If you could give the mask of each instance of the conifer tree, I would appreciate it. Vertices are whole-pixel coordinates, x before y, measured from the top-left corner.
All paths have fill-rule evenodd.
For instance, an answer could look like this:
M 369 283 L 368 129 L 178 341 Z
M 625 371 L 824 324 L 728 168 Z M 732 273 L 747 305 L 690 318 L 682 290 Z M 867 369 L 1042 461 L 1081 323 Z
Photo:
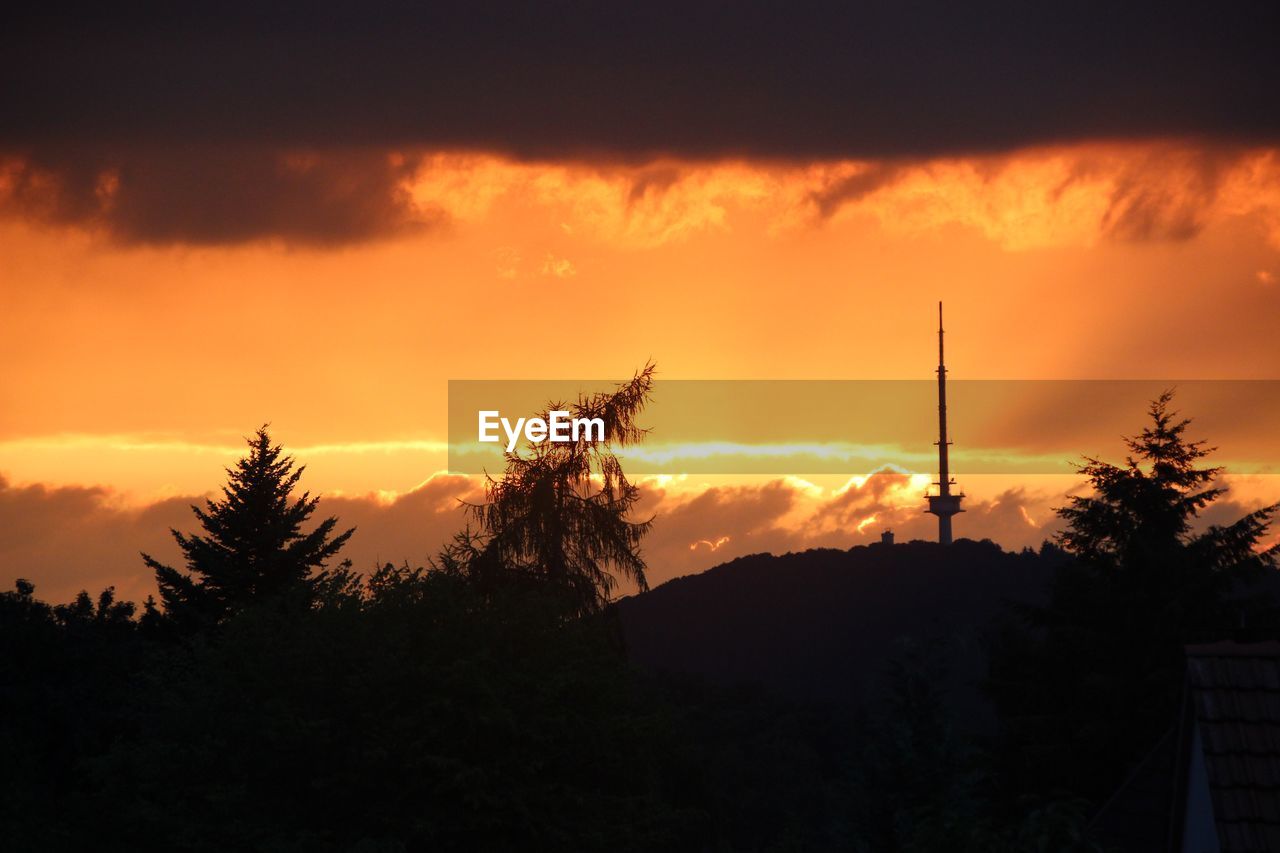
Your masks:
M 1170 408 L 1174 392 L 1166 391 L 1149 406 L 1150 424 L 1136 437 L 1126 439 L 1130 454 L 1122 466 L 1087 457 L 1080 470 L 1089 480 L 1093 494 L 1071 497 L 1069 505 L 1057 511 L 1067 524 L 1057 541 L 1089 568 L 1149 599 L 1190 596 L 1184 603 L 1190 607 L 1204 594 L 1220 592 L 1242 574 L 1276 566 L 1277 549 L 1259 550 L 1259 544 L 1280 504 L 1265 506 L 1225 526 L 1215 525 L 1197 533 L 1192 526 L 1201 513 L 1227 491 L 1214 484 L 1223 469 L 1199 465 L 1215 449 L 1185 438 L 1190 419 L 1181 419 Z
M 1148 425 L 1137 436 L 1126 439 L 1129 453 L 1122 465 L 1087 457 L 1080 468 L 1091 488 L 1057 512 L 1067 524 L 1057 541 L 1072 558 L 1057 570 L 1047 606 L 1027 609 L 1031 633 L 1012 630 L 994 640 L 988 689 L 1004 717 L 1010 787 L 1021 792 L 1067 791 L 1102 802 L 1169 728 L 1182 693 L 1186 644 L 1271 637 L 1280 626 L 1264 596 L 1253 596 L 1248 586 L 1276 566 L 1277 548 L 1261 548 L 1270 520 L 1280 505 L 1265 506 L 1229 524 L 1204 526 L 1197 519 L 1226 492 L 1218 483 L 1221 469 L 1202 462 L 1214 449 L 1187 438 L 1188 421 L 1171 409 L 1171 390 L 1150 403 Z
M 143 554 L 144 561 L 155 573 L 166 615 L 177 622 L 201 625 L 220 621 L 254 602 L 270 598 L 305 605 L 311 604 L 324 584 L 334 579 L 334 573 L 324 568 L 345 544 L 355 528 L 333 536 L 338 519 L 329 516 L 308 533 L 302 530 L 320 501 L 305 491 L 300 497 L 292 497 L 306 466 L 294 469 L 293 458 L 282 455 L 282 447 L 272 444 L 265 424 L 248 442 L 250 452 L 227 471 L 229 479 L 219 500 L 206 500 L 206 508 L 191 507 L 205 533 L 186 535 L 172 528 L 171 532 L 186 558 L 186 574 Z
M 647 590 L 644 561 L 638 547 L 651 525 L 651 520 L 632 520 L 631 514 L 640 492 L 627 478 L 612 448 L 641 441 L 647 432 L 635 423 L 651 394 L 654 366 L 650 364 L 612 392 L 582 396 L 575 404 L 554 403 L 541 415 L 545 420 L 551 410 L 569 410 L 574 418 L 598 418 L 605 423 L 605 442 L 588 441 L 585 434 L 579 442 L 537 442 L 525 454 L 518 450 L 506 454 L 506 469 L 501 480 L 488 480 L 485 503 L 469 507 L 481 528 L 482 549 L 476 551 L 468 562 L 473 576 L 483 580 L 512 576 L 537 580 L 563 594 L 572 612 L 580 614 L 600 610 L 610 599 L 620 576 Z

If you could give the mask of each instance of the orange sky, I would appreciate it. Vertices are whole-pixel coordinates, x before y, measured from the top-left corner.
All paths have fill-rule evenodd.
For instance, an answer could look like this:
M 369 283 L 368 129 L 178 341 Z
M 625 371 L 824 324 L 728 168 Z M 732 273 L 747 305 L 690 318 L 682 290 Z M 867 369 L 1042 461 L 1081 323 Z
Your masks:
M 305 482 L 363 525 L 349 550 L 360 566 L 378 559 L 423 559 L 455 524 L 453 500 L 473 486 L 444 475 L 448 379 L 623 377 L 651 357 L 666 378 L 928 378 L 935 364 L 933 314 L 938 299 L 947 301 L 948 361 L 954 378 L 1280 378 L 1280 151 L 1261 149 L 1219 151 L 1187 141 L 1037 148 L 998 157 L 895 163 L 663 162 L 626 166 L 566 162 L 528 163 L 475 154 L 429 153 L 405 176 L 396 213 L 406 220 L 393 236 L 335 247 L 297 245 L 279 237 L 219 246 L 121 244 L 101 226 L 56 224 L 30 206 L 0 206 L 0 332 L 0 506 L 0 563 L 6 575 L 29 576 L 52 598 L 64 597 L 85 584 L 117 583 L 136 596 L 148 589 L 136 551 L 162 548 L 167 525 L 183 525 L 187 499 L 216 487 L 243 437 L 263 422 L 309 466 Z M 875 493 L 840 476 L 812 482 L 743 477 L 651 482 L 659 517 L 654 575 L 659 580 L 751 550 L 866 541 L 892 518 L 925 536 L 911 480 Z M 956 520 L 958 535 L 991 535 L 1012 547 L 1038 541 L 1066 484 L 970 478 L 973 512 Z M 69 534 L 106 538 L 92 565 L 66 566 L 69 555 L 49 545 Z M 342 153 L 283 157 L 279 168 L 343 175 Z M 15 158 L 0 165 L 0 199 L 12 194 L 25 163 Z M 1268 479 L 1242 485 L 1242 504 L 1280 496 Z M 103 210 L 109 213 L 116 184 L 100 177 Z M 1140 427 L 1144 400 L 1133 400 L 1133 429 Z M 1114 446 L 1079 450 L 1119 456 Z

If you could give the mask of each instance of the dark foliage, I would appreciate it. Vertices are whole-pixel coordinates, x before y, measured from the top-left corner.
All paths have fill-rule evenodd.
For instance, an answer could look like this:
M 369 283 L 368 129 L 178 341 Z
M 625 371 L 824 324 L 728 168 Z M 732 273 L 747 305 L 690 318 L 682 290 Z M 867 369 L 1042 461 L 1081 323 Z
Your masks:
M 1150 404 L 1150 423 L 1137 437 L 1126 440 L 1131 454 L 1121 466 L 1090 458 L 1080 467 L 1092 489 L 1058 511 L 1068 524 L 1058 543 L 1074 558 L 1055 574 L 1048 606 L 1024 609 L 1019 620 L 1006 623 L 993 648 L 990 690 L 1005 721 L 1004 770 L 1013 789 L 1043 795 L 1071 794 L 1102 802 L 1172 724 L 1183 681 L 1185 644 L 1234 638 L 1243 640 L 1274 637 L 1278 626 L 1274 605 L 1276 550 L 1260 551 L 1258 545 L 1276 505 L 1260 509 L 1229 525 L 1197 530 L 1196 518 L 1225 491 L 1213 484 L 1221 470 L 1200 465 L 1211 449 L 1185 436 L 1189 422 L 1171 411 L 1171 392 Z
M 613 449 L 641 441 L 647 432 L 635 422 L 650 397 L 654 365 L 650 364 L 613 392 L 584 396 L 571 406 L 553 402 L 541 416 L 552 410 L 569 411 L 573 418 L 598 419 L 604 426 L 605 441 L 590 441 L 584 431 L 577 442 L 544 442 L 505 454 L 506 469 L 501 479 L 488 479 L 485 503 L 468 508 L 481 528 L 482 553 L 468 562 L 474 575 L 489 585 L 531 580 L 544 589 L 559 591 L 571 615 L 597 612 L 609 602 L 616 585 L 615 573 L 646 590 L 645 565 L 638 546 L 652 523 L 629 518 L 640 490 L 627 479 Z
M 560 598 L 517 587 L 494 595 L 458 572 L 387 567 L 307 610 L 249 606 L 226 619 L 217 631 L 178 644 L 96 607 L 66 622 L 33 598 L 29 586 L 1 597 L 6 647 L 27 653 L 7 656 L 0 672 L 7 712 L 0 721 L 4 786 L 0 831 L 16 850 L 829 850 L 1016 850 L 1015 838 L 1063 837 L 1080 827 L 1073 813 L 1000 826 L 991 819 L 979 760 L 952 722 L 942 688 L 949 657 L 928 646 L 907 653 L 882 676 L 891 701 L 870 717 L 826 704 L 801 703 L 762 689 L 640 674 L 623 656 L 612 611 L 567 623 Z
M 307 607 L 327 584 L 342 581 L 346 573 L 329 574 L 324 565 L 345 545 L 355 529 L 333 536 L 337 518 L 326 518 L 308 533 L 302 530 L 320 501 L 308 493 L 292 497 L 306 466 L 294 470 L 292 458 L 283 456 L 281 446 L 273 445 L 264 425 L 248 443 L 251 452 L 226 471 L 229 477 L 220 500 L 207 500 L 205 509 L 191 507 L 206 534 L 186 534 L 171 530 L 186 559 L 188 573 L 181 572 L 143 554 L 145 562 L 155 573 L 166 620 L 179 628 L 188 629 L 218 623 L 241 608 L 269 599 Z
M 0 593 L 0 840 L 0 846 L 14 850 L 69 849 L 61 828 L 71 824 L 90 825 L 96 816 L 88 786 L 87 765 L 135 727 L 130 711 L 138 676 L 148 652 L 140 640 L 132 604 L 116 601 L 110 588 L 95 601 L 82 592 L 71 605 L 50 606 L 35 598 L 33 584 L 19 579 L 13 591 Z
M 638 544 L 646 525 L 629 519 L 636 493 L 606 448 L 517 457 L 476 514 L 482 529 L 463 533 L 427 568 L 383 566 L 365 576 L 326 567 L 351 532 L 334 537 L 335 518 L 303 533 L 317 501 L 291 495 L 300 475 L 261 430 L 219 500 L 196 512 L 205 534 L 179 535 L 190 574 L 155 564 L 166 609 L 149 602 L 140 618 L 110 590 L 55 607 L 39 601 L 26 580 L 0 595 L 0 839 L 5 850 L 388 851 L 622 850 L 1097 851 L 1086 827 L 1092 805 L 1167 719 L 1184 643 L 1238 631 L 1273 632 L 1270 605 L 1240 595 L 1240 583 L 1272 565 L 1273 555 L 1254 550 L 1270 511 L 1255 513 L 1233 525 L 1196 532 L 1193 518 L 1219 494 L 1165 398 L 1152 407 L 1154 426 L 1131 444 L 1135 459 L 1122 468 L 1088 460 L 1094 492 L 1062 511 L 1070 525 L 1060 545 L 1011 555 L 988 542 L 920 543 L 746 558 L 614 605 L 608 603 L 615 570 L 644 584 Z M 618 393 L 580 402 L 583 411 L 606 411 L 630 441 L 648 388 L 648 370 Z M 1007 600 L 1018 601 L 1020 619 L 993 623 L 990 687 L 1004 723 L 993 741 L 974 683 L 985 666 L 980 640 Z
M 728 695 L 696 685 L 670 686 L 635 673 L 624 659 L 608 614 L 566 623 L 559 598 L 519 588 L 494 595 L 451 571 L 384 567 L 358 586 L 306 610 L 247 606 L 225 620 L 217 632 L 178 644 L 99 612 L 64 620 L 32 597 L 29 585 L 3 597 L 5 714 L 0 722 L 4 785 L 0 832 L 19 850 L 636 850 L 789 849 L 841 831 L 846 802 L 839 756 L 849 734 L 831 714 L 800 711 L 747 690 Z
M 133 844 L 160 841 L 164 849 L 346 850 L 351 849 L 655 849 L 691 832 L 683 815 L 658 797 L 661 772 L 653 746 L 669 736 L 594 624 L 563 627 L 536 595 L 481 600 L 465 580 L 448 574 L 384 567 L 360 593 L 309 611 L 290 613 L 273 608 L 248 609 L 226 624 L 217 640 L 171 658 L 135 712 L 141 738 L 118 744 L 102 760 L 107 778 L 132 780 L 131 789 L 103 788 L 104 810 L 121 817 L 119 832 Z

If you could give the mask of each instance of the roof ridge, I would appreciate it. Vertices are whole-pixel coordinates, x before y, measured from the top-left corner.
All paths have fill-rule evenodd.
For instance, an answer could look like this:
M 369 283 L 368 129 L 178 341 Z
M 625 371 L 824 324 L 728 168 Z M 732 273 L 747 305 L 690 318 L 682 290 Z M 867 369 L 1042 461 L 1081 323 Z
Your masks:
M 1188 657 L 1235 657 L 1280 658 L 1280 641 L 1272 640 L 1248 643 L 1241 643 L 1229 640 L 1203 644 L 1185 645 L 1184 650 Z

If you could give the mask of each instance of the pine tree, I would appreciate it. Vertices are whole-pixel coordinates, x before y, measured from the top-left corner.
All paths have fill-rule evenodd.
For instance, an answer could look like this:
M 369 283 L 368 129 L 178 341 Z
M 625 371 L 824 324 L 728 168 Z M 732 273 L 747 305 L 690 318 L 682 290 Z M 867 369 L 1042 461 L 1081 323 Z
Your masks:
M 1268 635 L 1274 607 L 1245 596 L 1246 585 L 1276 566 L 1277 548 L 1263 550 L 1260 544 L 1279 505 L 1265 506 L 1228 525 L 1197 525 L 1203 511 L 1226 493 L 1217 482 L 1222 469 L 1202 463 L 1213 449 L 1186 436 L 1190 422 L 1171 410 L 1173 392 L 1165 392 L 1149 406 L 1150 423 L 1139 435 L 1125 440 L 1130 453 L 1121 466 L 1087 457 L 1080 468 L 1091 486 L 1090 493 L 1073 497 L 1058 513 L 1067 524 L 1057 541 L 1072 559 L 1057 570 L 1047 606 L 1027 610 L 1031 633 L 1010 629 L 993 643 L 990 691 L 1005 720 L 1011 788 L 1024 792 L 1068 791 L 1100 801 L 1111 794 L 1126 774 L 1170 726 L 1181 694 L 1186 644 L 1231 639 L 1245 627 L 1255 636 Z
M 1068 525 L 1057 541 L 1088 568 L 1150 600 L 1182 599 L 1181 604 L 1193 608 L 1203 595 L 1220 593 L 1243 575 L 1276 566 L 1277 549 L 1259 550 L 1259 543 L 1280 504 L 1263 507 L 1226 526 L 1212 526 L 1199 533 L 1192 528 L 1200 514 L 1227 491 L 1214 483 L 1222 472 L 1220 467 L 1200 467 L 1200 463 L 1215 449 L 1185 438 L 1189 421 L 1170 409 L 1174 392 L 1167 391 L 1149 405 L 1150 424 L 1137 437 L 1125 439 L 1130 453 L 1122 467 L 1087 457 L 1080 470 L 1089 480 L 1093 494 L 1072 497 L 1069 504 L 1057 511 Z
M 219 500 L 207 500 L 205 509 L 191 506 L 205 534 L 184 534 L 173 528 L 172 534 L 186 558 L 187 573 L 161 563 L 144 553 L 142 557 L 155 574 L 166 616 L 179 623 L 205 625 L 220 621 L 254 602 L 271 599 L 309 606 L 325 584 L 335 580 L 335 573 L 325 569 L 326 563 L 345 545 L 355 528 L 334 536 L 337 519 L 329 516 L 308 533 L 302 530 L 320 501 L 305 491 L 299 498 L 292 497 L 306 466 L 294 468 L 292 457 L 283 456 L 281 446 L 272 444 L 265 425 L 248 441 L 249 454 L 226 471 L 229 477 Z
M 501 480 L 488 479 L 485 503 L 469 508 L 480 525 L 483 546 L 469 562 L 472 575 L 488 582 L 512 576 L 540 581 L 542 586 L 562 593 L 572 612 L 580 614 L 599 610 L 609 601 L 617 583 L 615 573 L 646 590 L 645 563 L 640 554 L 639 543 L 650 528 L 652 520 L 634 521 L 629 517 L 639 498 L 639 489 L 627 479 L 612 447 L 640 442 L 647 432 L 635 423 L 651 394 L 654 365 L 650 364 L 613 392 L 584 396 L 571 406 L 555 402 L 547 410 L 567 410 L 576 418 L 599 418 L 604 422 L 606 440 L 535 444 L 523 455 L 519 450 L 505 454 L 506 470 Z

